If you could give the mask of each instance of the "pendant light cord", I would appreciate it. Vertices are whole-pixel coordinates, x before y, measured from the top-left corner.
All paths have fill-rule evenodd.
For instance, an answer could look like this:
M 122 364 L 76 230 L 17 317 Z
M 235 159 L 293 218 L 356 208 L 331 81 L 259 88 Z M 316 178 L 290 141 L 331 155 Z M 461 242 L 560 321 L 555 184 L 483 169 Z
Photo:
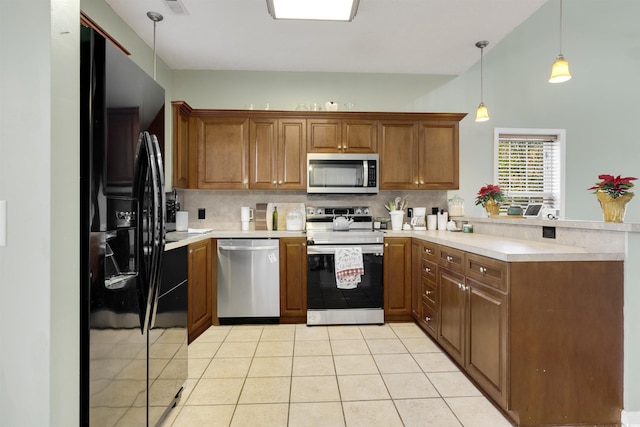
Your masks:
M 559 43 L 559 51 L 560 55 L 562 55 L 563 49 L 563 0 L 560 0 L 560 12 L 559 16 L 560 16 L 559 28 L 560 32 Z

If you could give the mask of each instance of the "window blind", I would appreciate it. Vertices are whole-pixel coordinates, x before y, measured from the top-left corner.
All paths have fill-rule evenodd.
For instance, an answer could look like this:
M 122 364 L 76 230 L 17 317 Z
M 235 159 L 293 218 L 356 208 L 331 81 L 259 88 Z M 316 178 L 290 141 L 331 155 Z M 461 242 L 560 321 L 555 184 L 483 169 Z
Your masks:
M 560 209 L 561 175 L 561 151 L 557 135 L 532 135 L 500 134 L 498 139 L 497 156 L 497 170 L 498 184 L 506 194 L 504 208 L 514 204 L 524 207 L 529 203 L 543 203 L 552 209 Z

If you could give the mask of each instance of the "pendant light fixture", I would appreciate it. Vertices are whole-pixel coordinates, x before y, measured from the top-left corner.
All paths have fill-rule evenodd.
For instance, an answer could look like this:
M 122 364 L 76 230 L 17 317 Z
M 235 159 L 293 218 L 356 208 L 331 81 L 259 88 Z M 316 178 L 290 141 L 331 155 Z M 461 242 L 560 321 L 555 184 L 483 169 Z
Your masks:
M 486 107 L 483 102 L 483 50 L 490 42 L 484 40 L 476 42 L 475 46 L 481 49 L 481 59 L 480 80 L 480 84 L 481 100 L 479 105 L 476 111 L 476 117 L 475 121 L 480 122 L 489 121 L 489 116 L 488 111 Z
M 157 22 L 163 21 L 163 17 L 160 13 L 152 11 L 148 11 L 147 14 L 148 18 L 153 21 L 153 77 L 156 81 L 156 59 L 157 61 L 156 52 L 156 26 Z
M 563 18 L 562 10 L 563 12 L 562 0 L 560 0 L 560 23 L 559 40 L 560 52 L 556 58 L 553 64 L 551 74 L 549 80 L 550 83 L 561 83 L 567 81 L 571 79 L 571 75 L 569 70 L 569 66 L 568 62 L 564 57 L 562 53 L 563 21 L 562 16 Z

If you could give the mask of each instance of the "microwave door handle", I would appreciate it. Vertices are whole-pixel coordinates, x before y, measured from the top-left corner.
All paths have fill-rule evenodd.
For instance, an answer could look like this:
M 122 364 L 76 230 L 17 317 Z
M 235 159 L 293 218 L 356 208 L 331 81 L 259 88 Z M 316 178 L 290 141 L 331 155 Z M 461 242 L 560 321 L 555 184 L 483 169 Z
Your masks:
M 363 169 L 361 177 L 362 181 L 359 185 L 361 187 L 367 187 L 368 181 L 368 162 L 369 161 L 365 160 L 363 162 Z

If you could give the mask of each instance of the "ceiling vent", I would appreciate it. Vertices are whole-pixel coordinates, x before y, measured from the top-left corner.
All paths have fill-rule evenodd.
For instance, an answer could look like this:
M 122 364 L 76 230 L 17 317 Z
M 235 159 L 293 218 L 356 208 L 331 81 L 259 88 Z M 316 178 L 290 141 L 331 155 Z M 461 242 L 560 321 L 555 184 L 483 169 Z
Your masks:
M 165 5 L 167 6 L 172 13 L 179 15 L 187 15 L 188 13 L 182 1 L 180 0 L 164 0 Z

